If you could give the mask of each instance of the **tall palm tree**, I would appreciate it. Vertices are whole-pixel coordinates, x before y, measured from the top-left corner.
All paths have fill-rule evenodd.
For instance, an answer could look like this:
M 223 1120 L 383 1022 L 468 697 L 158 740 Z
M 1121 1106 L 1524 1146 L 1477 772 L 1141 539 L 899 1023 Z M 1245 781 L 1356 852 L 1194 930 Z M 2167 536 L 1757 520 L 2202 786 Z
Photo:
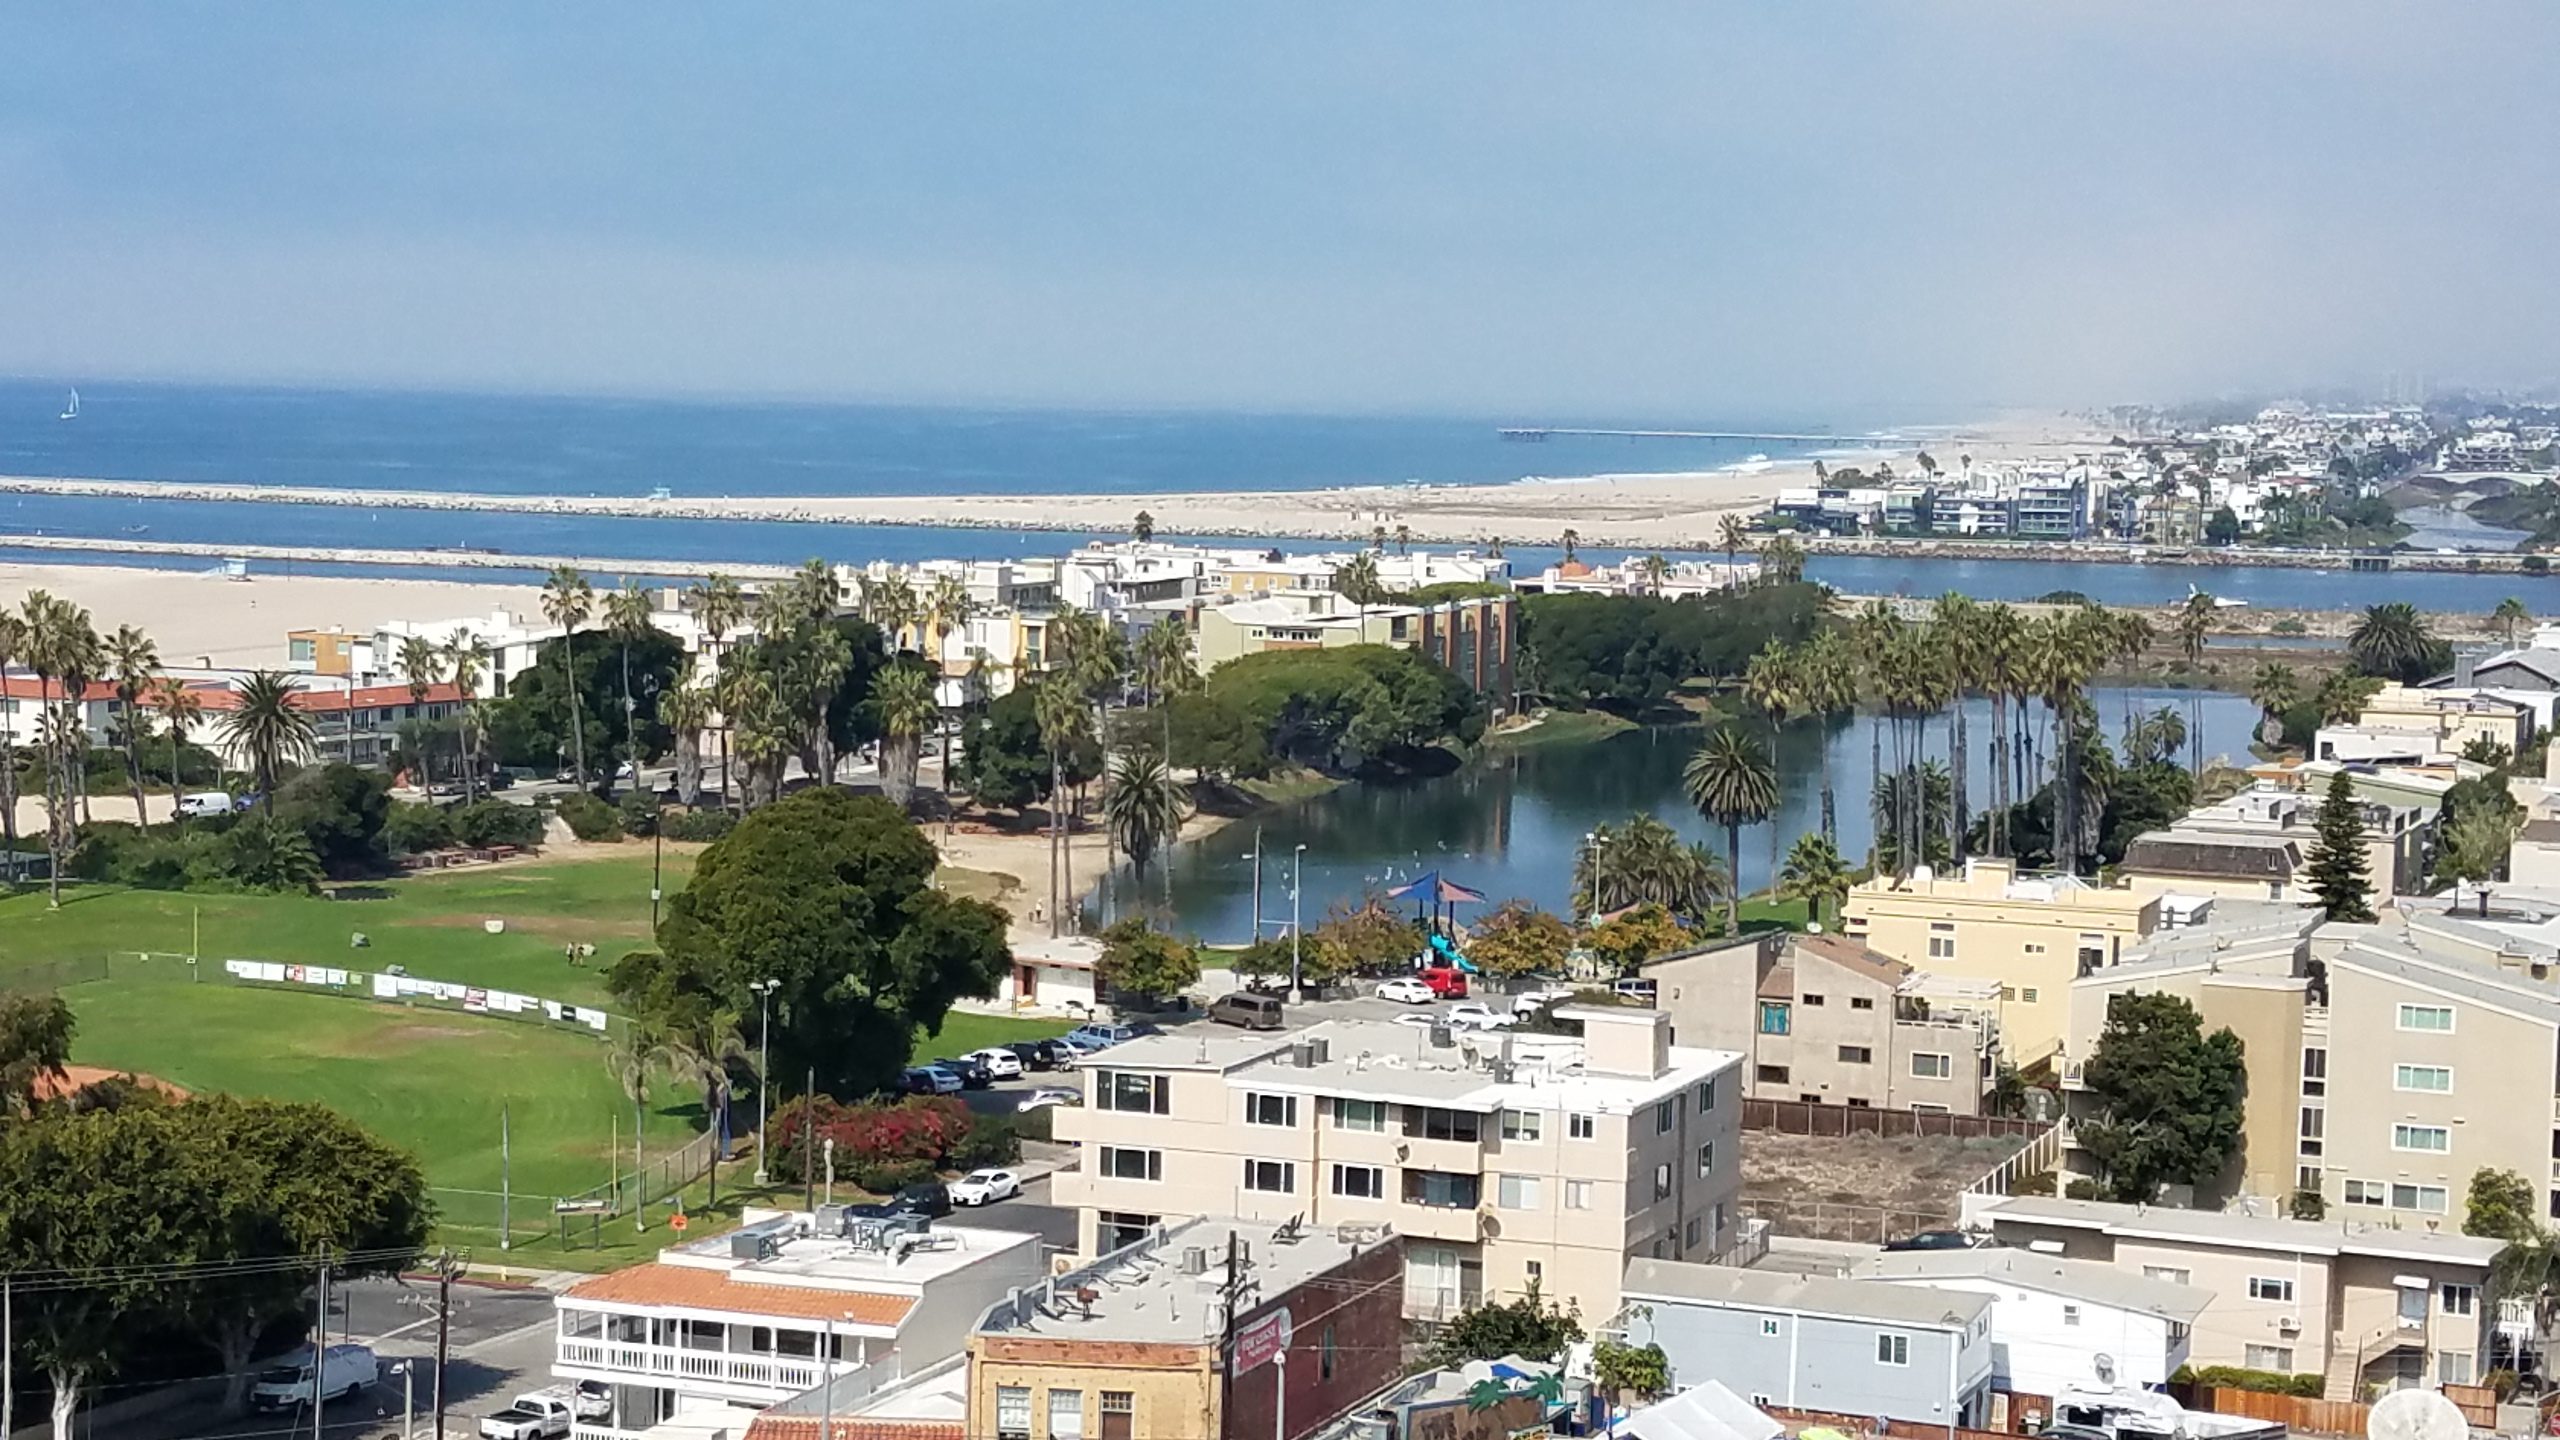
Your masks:
M 1162 765 L 1161 778 L 1170 803 L 1179 809 L 1183 804 L 1174 779 L 1171 728 L 1171 700 L 1198 687 L 1199 677 L 1193 659 L 1193 642 L 1188 627 L 1179 616 L 1166 615 L 1139 637 L 1135 655 L 1147 690 L 1148 702 L 1159 715 Z M 1168 906 L 1171 902 L 1171 866 L 1165 872 Z
M 1776 875 L 1776 893 L 1781 898 L 1802 900 L 1806 904 L 1808 925 L 1820 923 L 1824 917 L 1823 902 L 1829 900 L 1836 917 L 1853 883 L 1853 876 L 1830 842 L 1818 834 L 1807 833 L 1798 837 Z
M 1729 569 L 1738 566 L 1738 553 L 1750 546 L 1749 528 L 1742 516 L 1736 513 L 1728 513 L 1721 517 L 1719 528 L 1719 538 L 1721 546 L 1727 555 Z
M 45 710 L 40 719 L 37 742 L 49 776 L 84 758 L 89 743 L 86 728 L 75 708 L 52 707 Z M 67 788 L 54 791 L 54 807 L 48 810 L 47 838 L 49 908 L 59 908 L 61 873 L 76 844 L 76 828 L 68 814 Z
M 2517 633 L 2520 626 L 2530 624 L 2533 618 L 2530 611 L 2519 598 L 2511 596 L 2502 599 L 2492 613 L 2490 620 L 2501 627 L 2508 647 L 2513 649 L 2517 642 Z
M 1965 856 L 1970 819 L 1968 785 L 1970 742 L 1967 717 L 1968 702 L 1987 670 L 1988 619 L 1983 607 L 1961 592 L 1949 592 L 1937 602 L 1932 622 L 1940 641 L 1938 654 L 1950 703 L 1951 734 L 1948 752 L 1951 784 L 1949 815 L 1949 853 L 1959 861 Z
M 1562 532 L 1560 539 L 1563 552 L 1563 558 L 1566 563 L 1572 563 L 1577 557 L 1579 538 L 1578 530 L 1572 527 L 1567 527 Z
M 2178 615 L 2177 630 L 2180 652 L 2190 672 L 2200 675 L 2208 637 L 2214 621 L 2216 607 L 2211 596 L 2199 590 L 2188 598 Z M 2200 691 L 2190 693 L 2188 700 L 2191 717 L 2189 727 L 2194 742 L 2191 755 L 2196 773 L 2200 774 L 2205 747 Z
M 6 848 L 7 882 L 13 890 L 20 879 L 15 815 L 17 792 L 14 726 L 0 720 L 0 845 Z M 25 653 L 30 638 L 26 621 L 4 608 L 0 608 L 0 709 L 7 709 L 8 670 Z
M 1803 579 L 1807 556 L 1804 548 L 1790 536 L 1778 535 L 1767 542 L 1760 551 L 1761 577 L 1765 583 L 1778 584 L 1792 583 Z
M 417 713 L 422 737 L 426 733 L 424 725 L 427 697 L 443 672 L 445 661 L 440 649 L 420 635 L 412 634 L 403 638 L 397 653 L 397 665 L 407 685 L 413 710 Z M 431 745 L 422 744 L 420 758 L 420 779 L 422 788 L 432 788 Z
M 29 592 L 21 604 L 26 625 L 25 662 L 38 677 L 41 703 L 46 707 L 47 734 L 40 738 L 48 822 L 48 851 L 57 872 L 72 840 L 72 813 L 82 786 L 87 744 L 80 711 L 89 679 L 100 670 L 99 643 L 86 610 L 39 590 Z
M 593 614 L 594 592 L 587 578 L 574 567 L 563 565 L 550 570 L 543 587 L 542 608 L 547 619 L 562 630 L 560 642 L 562 701 L 569 711 L 575 784 L 582 792 L 587 786 L 582 720 L 583 698 L 576 683 L 573 653 L 574 633 Z
M 702 793 L 702 761 L 701 738 L 715 711 L 711 692 L 700 680 L 695 663 L 689 661 L 672 689 L 660 699 L 660 718 L 671 729 L 676 745 L 676 779 L 678 798 L 687 807 L 698 806 Z
M 1130 857 L 1135 878 L 1143 888 L 1149 863 L 1177 835 L 1186 814 L 1179 792 L 1171 783 L 1169 767 L 1162 758 L 1142 749 L 1123 752 L 1112 772 L 1103 804 L 1105 826 L 1116 845 Z
M 923 736 L 936 726 L 940 716 L 932 673 L 920 662 L 901 660 L 883 669 L 876 679 L 870 701 L 883 738 L 881 774 L 886 797 L 903 808 L 912 802 L 915 789 Z
M 1354 556 L 1337 567 L 1332 578 L 1332 588 L 1338 593 L 1353 600 L 1365 616 L 1365 605 L 1381 600 L 1385 594 L 1375 555 L 1363 552 Z
M 1370 549 L 1376 553 L 1382 553 L 1389 538 L 1389 533 L 1385 525 L 1375 525 L 1372 530 Z
M 2299 701 L 2299 683 L 2293 671 L 2280 663 L 2268 662 L 2260 665 L 2252 675 L 2248 695 L 2261 713 L 2260 738 L 2271 745 L 2281 738 L 2283 713 Z
M 2007 854 L 2007 828 L 2014 791 L 2010 762 L 2012 742 L 2009 730 L 2009 708 L 2020 692 L 2019 668 L 2024 629 L 2017 611 L 2006 603 L 1996 603 L 1983 609 L 1976 636 L 1977 682 L 1990 698 L 1992 731 L 1987 752 L 1991 772 L 1990 811 L 1986 837 L 1992 854 Z
M 1064 893 L 1072 890 L 1072 873 L 1064 776 L 1064 757 L 1090 721 L 1082 695 L 1064 673 L 1054 671 L 1038 680 L 1034 698 L 1037 723 L 1051 765 L 1051 790 L 1048 803 L 1051 838 L 1051 892 L 1049 914 L 1051 936 L 1059 935 L 1062 919 L 1060 908 Z
M 1155 533 L 1155 521 L 1150 512 L 1142 509 L 1135 516 L 1132 527 L 1132 537 L 1138 544 L 1145 544 L 1151 541 Z
M 952 635 L 963 633 L 977 606 L 961 576 L 945 572 L 937 577 L 928 595 L 927 614 L 937 636 L 929 659 L 939 701 L 940 684 L 946 673 Z M 952 799 L 954 752 L 957 710 L 942 711 L 941 760 L 939 775 L 947 836 L 955 814 Z
M 295 692 L 289 677 L 277 671 L 252 672 L 237 689 L 235 707 L 223 716 L 218 727 L 226 743 L 249 759 L 260 789 L 262 810 L 271 816 L 274 790 L 284 764 L 306 762 L 315 751 L 315 732 L 309 715 L 294 703 Z
M 489 654 L 486 644 L 467 628 L 458 630 L 441 650 L 447 673 L 458 694 L 458 732 L 465 804 L 476 802 L 480 776 L 479 739 L 484 726 L 480 686 L 488 672 Z
M 161 680 L 152 697 L 170 731 L 170 783 L 173 823 L 183 824 L 183 752 L 187 736 L 203 716 L 203 702 L 199 695 L 173 676 Z
M 1684 920 L 1703 920 L 1726 895 L 1731 886 L 1724 865 L 1701 846 L 1684 845 L 1675 831 L 1654 816 L 1639 813 L 1618 826 L 1599 825 L 1577 855 L 1572 879 L 1576 906 L 1589 906 L 1584 917 L 1590 919 L 1637 904 L 1654 903 Z
M 705 646 L 715 666 L 725 662 L 723 640 L 746 619 L 747 609 L 744 593 L 734 579 L 715 572 L 693 587 L 691 598 L 697 621 L 702 630 Z M 728 728 L 724 711 L 720 740 L 722 787 L 725 806 L 732 789 L 729 773 Z
M 139 741 L 147 731 L 149 720 L 142 701 L 158 677 L 159 657 L 155 643 L 144 632 L 130 625 L 122 625 L 106 640 L 105 647 L 107 669 L 122 716 L 121 741 L 137 825 L 148 824 L 138 752 Z
M 1726 898 L 1728 928 L 1739 932 L 1739 831 L 1743 825 L 1768 819 L 1779 801 L 1779 787 L 1771 757 L 1756 740 L 1736 726 L 1723 726 L 1712 732 L 1683 767 L 1683 791 L 1703 815 L 1726 828 L 1728 873 L 1733 877 Z
M 1399 556 L 1408 555 L 1412 533 L 1409 524 L 1399 523 L 1394 530 L 1394 540 Z
M 625 1020 L 609 1038 L 603 1057 L 606 1068 L 633 1105 L 634 1203 L 635 1230 L 646 1230 L 645 1112 L 654 1074 L 661 1070 L 675 1072 L 683 1070 L 685 1064 L 662 1031 L 652 1024 Z
M 1857 669 L 1848 647 L 1837 628 L 1827 628 L 1816 633 L 1799 654 L 1798 663 L 1802 705 L 1820 721 L 1820 798 L 1821 832 L 1825 840 L 1837 845 L 1836 810 L 1831 761 L 1831 720 L 1854 709 L 1857 697 Z
M 606 629 L 619 643 L 621 705 L 623 712 L 624 755 L 636 775 L 640 757 L 640 737 L 636 720 L 637 702 L 631 684 L 630 653 L 632 641 L 646 637 L 653 630 L 654 608 L 647 591 L 626 581 L 604 598 L 600 613 Z
M 2437 643 L 2419 612 L 2409 602 L 2391 602 L 2369 606 L 2349 637 L 2349 652 L 2359 667 L 2368 674 L 2404 681 L 2414 678 L 2414 672 L 2427 664 Z
M 1746 700 L 1761 711 L 1768 720 L 1772 755 L 1778 751 L 1782 729 L 1790 713 L 1804 708 L 1804 682 L 1792 651 L 1773 638 L 1747 664 L 1741 688 Z M 1780 840 L 1775 826 L 1771 828 L 1771 872 L 1777 870 Z
M 912 585 L 904 573 L 894 570 L 865 585 L 862 595 L 862 606 L 865 616 L 883 631 L 889 648 L 893 651 L 905 648 L 908 633 L 920 620 L 921 608 Z
M 1658 553 L 1650 553 L 1639 561 L 1639 568 L 1649 591 L 1656 596 L 1660 596 L 1671 567 L 1667 558 Z

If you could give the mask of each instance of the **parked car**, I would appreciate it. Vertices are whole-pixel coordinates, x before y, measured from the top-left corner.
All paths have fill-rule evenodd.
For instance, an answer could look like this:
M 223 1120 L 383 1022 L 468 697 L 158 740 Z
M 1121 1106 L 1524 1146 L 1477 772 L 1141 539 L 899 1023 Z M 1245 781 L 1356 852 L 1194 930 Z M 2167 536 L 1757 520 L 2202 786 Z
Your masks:
M 1427 965 L 1418 972 L 1417 978 L 1430 989 L 1436 997 L 1451 999 L 1465 999 L 1469 994 L 1467 974 L 1454 965 Z
M 1411 977 L 1401 977 L 1378 983 L 1373 992 L 1377 998 L 1408 1004 L 1432 1004 L 1438 997 L 1423 980 Z
M 1507 1028 L 1518 1023 L 1517 1015 L 1495 1009 L 1483 1002 L 1467 1001 L 1452 1007 L 1444 1017 L 1454 1029 L 1491 1030 Z
M 1020 1111 L 1029 1111 L 1057 1106 L 1082 1106 L 1083 1098 L 1081 1091 L 1060 1087 L 1043 1087 L 1027 1093 L 1016 1107 Z
M 1961 1230 L 1941 1229 L 1918 1232 L 1909 1236 L 1887 1241 L 1882 1247 L 1884 1251 L 1895 1252 L 1972 1249 L 1979 1244 L 1975 1237 Z
M 1022 1193 L 1022 1183 L 1017 1173 L 1006 1169 L 979 1169 L 971 1172 L 948 1185 L 949 1195 L 953 1204 L 963 1206 L 979 1206 L 1018 1196 Z
M 568 1434 L 575 1420 L 601 1420 L 610 1415 L 610 1396 L 592 1382 L 582 1382 L 578 1387 L 555 1386 L 517 1395 L 506 1409 L 481 1419 L 479 1433 L 485 1440 L 543 1440 Z
M 1283 1004 L 1278 996 L 1241 991 L 1220 996 L 1206 1008 L 1209 1020 L 1255 1030 L 1281 1029 L 1283 1022 Z
M 1157 1027 L 1143 1023 L 1090 1022 L 1070 1032 L 1068 1038 L 1072 1040 L 1080 1038 L 1096 1040 L 1106 1047 L 1159 1033 Z
M 1041 1071 L 1055 1068 L 1057 1063 L 1055 1056 L 1053 1042 L 1044 1039 L 1035 1041 L 1011 1042 L 1002 1047 L 1017 1057 L 1026 1071 Z
M 938 1058 L 931 1063 L 933 1067 L 951 1072 L 959 1077 L 965 1089 L 985 1089 L 992 1085 L 995 1078 L 992 1068 L 984 1062 L 970 1056 Z
M 948 1071 L 931 1066 L 909 1068 L 902 1073 L 900 1088 L 906 1094 L 931 1095 L 958 1093 L 966 1087 L 960 1077 Z
M 968 1053 L 967 1058 L 984 1065 L 996 1079 L 1019 1078 L 1025 1071 L 1025 1061 L 1011 1049 L 1001 1046 L 992 1046 Z
M 1110 1048 L 1111 1042 L 1092 1036 L 1072 1032 L 1056 1039 L 1054 1043 L 1062 1053 L 1079 1062 L 1087 1058 L 1098 1055 Z
M 1511 1001 L 1511 1009 L 1514 1016 L 1524 1017 L 1537 1012 L 1550 1005 L 1572 1001 L 1575 991 L 1560 987 L 1542 987 L 1514 994 Z
M 251 1404 L 259 1410 L 293 1409 L 309 1404 L 314 1396 L 312 1347 L 307 1344 L 283 1356 L 278 1364 L 262 1372 L 251 1390 Z M 323 1350 L 317 1393 L 323 1403 L 350 1395 L 371 1385 L 379 1379 L 379 1362 L 371 1347 L 358 1344 L 334 1344 Z
M 229 793 L 218 791 L 187 793 L 178 802 L 178 814 L 190 818 L 203 818 L 232 814 L 235 808 L 235 801 Z
M 925 1181 L 907 1186 L 888 1202 L 893 1211 L 937 1218 L 949 1215 L 953 1208 L 951 1191 L 940 1181 Z

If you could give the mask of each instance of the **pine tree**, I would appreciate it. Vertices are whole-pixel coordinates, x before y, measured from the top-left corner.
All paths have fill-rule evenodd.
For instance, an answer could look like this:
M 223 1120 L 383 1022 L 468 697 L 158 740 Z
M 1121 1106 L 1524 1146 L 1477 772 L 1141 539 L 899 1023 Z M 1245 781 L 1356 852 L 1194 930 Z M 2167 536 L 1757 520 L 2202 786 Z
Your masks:
M 2342 770 L 2333 775 L 2317 814 L 2316 839 L 2307 859 L 2311 890 L 2319 897 L 2328 919 L 2356 923 L 2371 923 L 2376 918 L 2370 902 L 2372 887 L 2367 868 L 2363 819 L 2348 774 Z

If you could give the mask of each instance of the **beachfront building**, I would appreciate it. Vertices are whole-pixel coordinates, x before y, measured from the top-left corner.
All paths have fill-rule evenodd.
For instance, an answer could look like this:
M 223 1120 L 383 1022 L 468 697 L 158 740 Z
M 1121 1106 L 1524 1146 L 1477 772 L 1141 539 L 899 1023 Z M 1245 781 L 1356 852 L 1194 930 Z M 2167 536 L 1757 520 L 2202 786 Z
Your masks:
M 1702 596 L 1749 587 L 1760 579 L 1760 563 L 1756 560 L 1677 560 L 1629 555 L 1615 564 L 1595 566 L 1574 558 L 1546 567 L 1538 576 L 1521 578 L 1515 586 L 1521 593 L 1639 595 L 1679 598 Z
M 1451 670 L 1475 690 L 1504 704 L 1512 692 L 1516 659 L 1517 598 L 1507 594 L 1464 598 L 1424 605 L 1360 605 L 1332 590 L 1297 590 L 1200 607 L 1194 616 L 1197 663 L 1204 672 L 1241 656 L 1275 650 L 1332 648 L 1364 644 L 1393 645 L 1411 649 Z
M 1887 957 L 1939 977 L 1993 982 L 2000 986 L 1996 1023 L 2006 1059 L 2024 1069 L 2052 1055 L 2064 1042 L 2071 982 L 2079 975 L 2120 958 L 2125 949 L 2162 927 L 2162 897 L 2099 887 L 2066 875 L 2021 874 L 2007 859 L 1973 859 L 1950 875 L 1922 866 L 1907 877 L 1879 875 L 1851 889 L 1842 923 L 1846 936 Z
M 29 747 L 38 743 L 46 710 L 68 706 L 76 708 L 81 725 L 93 745 L 108 745 L 123 707 L 108 685 L 91 684 L 75 703 L 58 683 L 13 669 L 0 677 L 0 733 L 14 747 Z
M 359 655 L 370 658 L 370 636 L 361 636 L 336 627 L 326 629 L 300 629 L 287 632 L 287 670 L 298 673 L 345 677 L 359 673 Z
M 2210 1297 L 2191 1323 L 2187 1345 L 2191 1364 L 2322 1376 L 2327 1399 L 2358 1399 L 2368 1385 L 2478 1384 L 2488 1332 L 2490 1268 L 2505 1243 L 2437 1229 L 2371 1223 L 2352 1213 L 2342 1220 L 2306 1221 L 2243 1214 L 2039 1197 L 2010 1197 L 1977 1208 L 1969 1219 L 1989 1228 L 1996 1243 L 2040 1254 L 2107 1264 L 2125 1273 L 2190 1287 Z
M 669 1247 L 655 1260 L 577 1283 L 556 1300 L 555 1377 L 606 1386 L 612 1409 L 604 1420 L 577 1422 L 571 1440 L 631 1440 L 666 1423 L 739 1434 L 761 1411 L 826 1385 L 838 1414 L 909 1377 L 960 1355 L 981 1318 L 995 1305 L 1047 1276 L 1036 1234 L 926 1223 L 917 1218 L 855 1219 L 832 1205 L 811 1213 L 748 1209 L 738 1230 Z
M 446 721 L 461 710 L 465 698 L 449 681 L 425 686 L 423 698 L 407 684 L 362 684 L 353 677 L 300 676 L 287 702 L 310 718 L 313 732 L 312 760 L 319 763 L 338 762 L 369 767 L 386 765 L 402 748 L 402 728 L 410 724 Z M 210 747 L 226 769 L 251 769 L 254 758 L 223 736 L 221 719 L 239 707 L 239 693 L 233 684 L 200 680 L 186 685 L 202 704 L 203 718 L 189 735 L 190 743 Z
M 1534 1285 L 1553 1302 L 1574 1301 L 1587 1318 L 1616 1312 L 1623 1266 L 1631 1255 L 1705 1260 L 1730 1250 L 1740 1233 L 1738 1053 L 1672 1045 L 1670 1017 L 1654 1010 L 1567 1007 L 1558 1014 L 1583 1024 L 1583 1037 L 1465 1035 L 1363 1021 L 1328 1021 L 1297 1033 L 1148 1036 L 1114 1048 L 1085 1071 L 1086 1105 L 1056 1112 L 1057 1138 L 1081 1146 L 1084 1165 L 1053 1180 L 1055 1203 L 1077 1207 L 1083 1254 L 1112 1252 L 1168 1222 L 1204 1216 L 1388 1226 L 1405 1239 L 1405 1314 L 1437 1321 L 1484 1301 L 1516 1298 Z
M 1672 1018 L 1675 1042 L 1743 1053 L 1742 1080 L 1746 1097 L 1970 1115 L 1981 1113 L 2000 1047 L 1995 1003 L 1934 1004 L 1928 995 L 1930 977 L 1847 936 L 1778 934 L 1720 943 L 1648 961 L 1642 974 L 1655 984 L 1655 1003 Z
M 1393 1382 L 1403 1372 L 1405 1241 L 1385 1226 L 1280 1224 L 1219 1218 L 1156 1227 L 1090 1263 L 1016 1292 L 990 1309 L 968 1339 L 968 1436 L 1063 1440 L 1183 1437 L 1187 1440 L 1303 1440 Z M 1230 1314 L 1226 1299 L 1231 1283 L 1240 1294 Z

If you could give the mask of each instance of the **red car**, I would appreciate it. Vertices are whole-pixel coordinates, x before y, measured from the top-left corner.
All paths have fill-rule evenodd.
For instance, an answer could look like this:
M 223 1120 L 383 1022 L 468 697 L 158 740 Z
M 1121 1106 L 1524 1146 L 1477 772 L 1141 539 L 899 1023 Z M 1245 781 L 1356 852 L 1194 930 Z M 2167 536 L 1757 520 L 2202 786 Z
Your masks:
M 1439 999 L 1466 999 L 1469 991 L 1465 972 L 1453 966 L 1427 966 L 1418 972 L 1418 977 Z

